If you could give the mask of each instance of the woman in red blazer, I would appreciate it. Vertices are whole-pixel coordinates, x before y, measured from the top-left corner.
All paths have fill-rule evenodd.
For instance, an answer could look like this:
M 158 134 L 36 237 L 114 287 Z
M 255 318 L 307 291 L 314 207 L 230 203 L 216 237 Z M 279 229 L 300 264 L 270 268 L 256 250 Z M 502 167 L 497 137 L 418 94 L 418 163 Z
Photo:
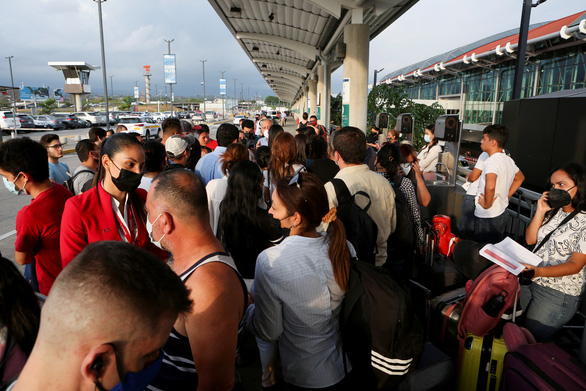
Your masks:
M 145 224 L 146 216 L 144 205 L 147 193 L 143 190 L 137 188 L 141 180 L 145 157 L 142 145 L 135 137 L 124 133 L 119 133 L 110 137 L 102 144 L 100 162 L 94 181 L 95 186 L 89 190 L 68 200 L 62 218 L 60 243 L 63 268 L 90 243 L 104 240 L 125 241 L 146 249 L 163 259 L 167 258 L 166 252 L 151 243 Z

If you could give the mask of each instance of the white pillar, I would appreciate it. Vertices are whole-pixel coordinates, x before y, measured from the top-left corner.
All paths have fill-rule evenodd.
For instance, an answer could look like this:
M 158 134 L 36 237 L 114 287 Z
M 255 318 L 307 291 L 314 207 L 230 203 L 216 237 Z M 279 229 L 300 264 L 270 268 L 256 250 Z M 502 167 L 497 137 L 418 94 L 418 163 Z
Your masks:
M 309 107 L 309 112 L 312 114 L 317 114 L 317 87 L 318 81 L 309 79 L 308 82 L 308 88 L 309 86 L 308 95 L 310 104 Z
M 80 112 L 83 110 L 82 99 L 82 95 L 80 94 L 74 94 L 75 102 L 75 110 L 76 112 Z
M 346 54 L 343 65 L 343 79 L 349 79 L 349 125 L 356 127 L 366 133 L 367 115 L 368 81 L 369 49 L 369 26 L 365 24 L 350 24 L 344 27 L 344 41 L 346 45 Z
M 316 115 L 318 118 L 318 123 L 322 125 L 323 111 L 323 102 L 324 80 L 323 76 L 324 72 L 324 67 L 321 63 L 317 67 L 317 75 L 316 92 L 316 96 L 315 111 L 310 112 L 310 115 Z M 320 115 L 317 114 L 319 110 Z

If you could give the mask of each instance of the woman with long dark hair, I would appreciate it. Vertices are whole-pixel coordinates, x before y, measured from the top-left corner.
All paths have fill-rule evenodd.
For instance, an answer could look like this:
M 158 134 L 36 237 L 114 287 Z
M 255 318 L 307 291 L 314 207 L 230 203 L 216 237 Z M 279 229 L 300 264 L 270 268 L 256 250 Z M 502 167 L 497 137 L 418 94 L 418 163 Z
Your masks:
M 402 266 L 400 262 L 409 259 L 409 254 L 412 256 L 415 247 L 422 247 L 424 242 L 424 236 L 421 224 L 420 210 L 418 204 L 415 190 L 411 181 L 405 177 L 399 174 L 400 168 L 400 156 L 399 147 L 395 144 L 391 143 L 383 146 L 379 151 L 377 155 L 376 168 L 378 173 L 384 176 L 392 186 L 395 192 L 396 204 L 397 208 L 401 205 L 408 207 L 412 228 L 411 232 L 405 232 L 405 227 L 400 227 L 399 219 L 397 222 L 397 228 L 393 234 L 389 237 L 387 250 L 389 257 L 388 262 L 390 267 L 395 260 Z M 397 267 L 395 271 L 400 272 L 402 267 Z
M 165 260 L 167 253 L 152 244 L 146 226 L 146 213 L 145 209 L 146 191 L 138 189 L 143 173 L 145 155 L 141 143 L 134 137 L 124 133 L 119 133 L 110 137 L 102 144 L 100 162 L 94 181 L 94 187 L 80 195 L 71 198 L 66 203 L 62 219 L 60 242 L 62 266 L 64 267 L 90 243 L 103 240 L 124 241 L 145 248 Z
M 538 266 L 525 265 L 527 268 L 523 275 L 533 279 L 533 283 L 522 287 L 521 302 L 526 316 L 525 325 L 539 341 L 547 341 L 575 315 L 585 291 L 586 277 L 586 168 L 579 163 L 569 163 L 552 172 L 549 181 L 549 191 L 544 192 L 537 202 L 537 208 L 533 218 L 526 231 L 525 236 L 527 244 L 537 246 L 533 251 L 543 260 Z
M 143 145 L 145 156 L 145 162 L 144 171 L 139 188 L 148 192 L 153 179 L 159 174 L 165 170 L 166 162 L 166 155 L 165 146 L 161 143 L 157 141 L 146 141 Z
M 401 169 L 400 173 L 410 179 L 416 190 L 417 198 L 419 205 L 426 207 L 430 203 L 431 197 L 424 180 L 415 150 L 410 144 L 400 144 L 401 165 Z
M 40 320 L 40 308 L 37 297 L 30 286 L 10 260 L 0 256 L 0 384 L 5 382 L 9 384 L 19 374 L 31 352 L 37 336 Z
M 322 182 L 315 174 L 297 172 L 292 176 L 284 176 L 277 183 L 270 212 L 279 221 L 282 228 L 290 229 L 290 235 L 279 245 L 267 249 L 258 256 L 253 288 L 254 304 L 249 307 L 245 318 L 247 329 L 265 341 L 278 341 L 285 382 L 293 387 L 334 390 L 345 389 L 344 380 L 345 375 L 339 329 L 341 302 L 348 287 L 351 253 L 347 243 L 343 223 L 336 218 L 336 208 L 329 209 L 327 194 Z M 322 223 L 329 224 L 328 234 L 319 234 L 316 229 Z
M 262 196 L 262 184 L 263 178 L 261 170 L 256 163 L 249 161 L 243 161 L 236 164 L 231 171 L 225 196 L 220 206 L 220 216 L 217 235 L 226 249 L 231 255 L 239 271 L 244 279 L 254 279 L 254 275 L 257 257 L 261 251 L 280 241 L 284 235 L 278 221 L 272 218 L 266 210 L 259 207 L 259 202 Z
M 210 216 L 210 223 L 214 234 L 217 234 L 218 224 L 220 216 L 220 206 L 226 194 L 228 182 L 228 175 L 236 164 L 249 158 L 248 150 L 242 143 L 231 143 L 226 149 L 226 150 L 220 159 L 221 163 L 221 170 L 224 176 L 224 177 L 218 179 L 214 179 L 208 182 L 206 186 L 206 190 L 208 201 L 208 208 Z

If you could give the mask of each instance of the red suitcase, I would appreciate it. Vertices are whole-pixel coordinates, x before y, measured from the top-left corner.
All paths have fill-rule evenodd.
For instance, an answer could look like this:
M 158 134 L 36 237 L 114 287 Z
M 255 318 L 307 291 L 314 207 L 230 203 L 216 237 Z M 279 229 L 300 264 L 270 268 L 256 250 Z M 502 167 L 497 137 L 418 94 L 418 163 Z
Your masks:
M 554 343 L 544 343 L 542 344 L 532 344 L 520 346 L 516 351 L 507 353 L 504 362 L 501 390 L 506 391 L 540 390 L 558 390 L 562 391 L 586 390 L 586 369 L 567 353 Z

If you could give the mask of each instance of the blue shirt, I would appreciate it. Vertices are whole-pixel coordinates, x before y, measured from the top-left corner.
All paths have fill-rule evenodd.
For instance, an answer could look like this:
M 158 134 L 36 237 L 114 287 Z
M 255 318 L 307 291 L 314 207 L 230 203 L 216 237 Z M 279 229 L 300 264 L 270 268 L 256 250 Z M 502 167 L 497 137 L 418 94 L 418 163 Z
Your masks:
M 252 287 L 255 303 L 248 308 L 245 318 L 246 329 L 265 341 L 279 341 L 279 347 L 285 381 L 296 386 L 310 388 L 325 388 L 336 384 L 344 378 L 343 356 L 339 336 L 339 320 L 342 300 L 345 294 L 335 281 L 332 266 L 328 254 L 328 241 L 326 237 L 313 238 L 298 236 L 290 236 L 278 245 L 265 250 L 258 256 L 254 283 Z
M 49 162 L 49 178 L 55 182 L 62 185 L 65 182 L 70 178 L 70 172 L 69 168 L 66 164 L 61 162 L 53 163 Z
M 205 185 L 206 184 L 213 179 L 221 179 L 224 175 L 221 170 L 221 163 L 220 158 L 226 150 L 226 147 L 217 146 L 213 152 L 207 154 L 200 159 L 197 164 L 195 168 L 195 173 L 199 175 L 202 179 Z

